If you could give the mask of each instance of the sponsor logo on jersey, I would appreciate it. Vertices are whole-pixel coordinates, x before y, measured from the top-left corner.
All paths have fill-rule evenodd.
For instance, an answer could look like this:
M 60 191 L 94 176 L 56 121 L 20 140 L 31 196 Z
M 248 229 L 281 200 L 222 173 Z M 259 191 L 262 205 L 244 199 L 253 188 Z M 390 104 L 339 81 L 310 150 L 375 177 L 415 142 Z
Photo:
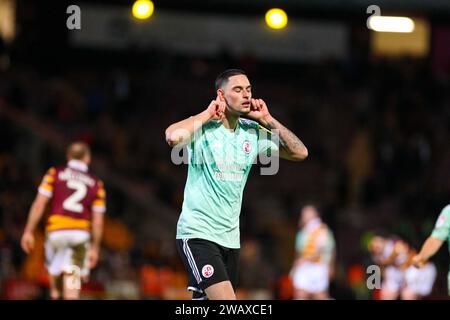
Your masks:
M 445 222 L 446 218 L 445 219 L 445 215 L 442 214 L 438 219 L 436 223 L 436 227 L 438 228 L 443 226 Z

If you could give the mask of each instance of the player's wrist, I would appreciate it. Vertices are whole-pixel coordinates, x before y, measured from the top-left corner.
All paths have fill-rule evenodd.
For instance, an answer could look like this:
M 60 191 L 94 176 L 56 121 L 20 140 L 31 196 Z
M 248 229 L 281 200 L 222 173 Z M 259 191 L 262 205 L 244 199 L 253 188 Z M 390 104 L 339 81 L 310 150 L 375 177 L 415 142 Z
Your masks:
M 34 231 L 32 228 L 28 227 L 27 226 L 24 230 L 24 234 L 31 235 L 35 232 Z
M 413 259 L 414 263 L 419 264 L 417 265 L 421 265 L 425 263 L 426 261 L 426 260 L 421 254 L 417 254 Z
M 202 123 L 206 123 L 211 120 L 213 119 L 214 115 L 209 109 L 207 109 L 205 110 L 199 114 L 199 119 Z
M 271 124 L 274 118 L 269 114 L 266 115 L 261 117 L 259 120 L 263 126 L 268 127 L 270 127 L 270 122 Z

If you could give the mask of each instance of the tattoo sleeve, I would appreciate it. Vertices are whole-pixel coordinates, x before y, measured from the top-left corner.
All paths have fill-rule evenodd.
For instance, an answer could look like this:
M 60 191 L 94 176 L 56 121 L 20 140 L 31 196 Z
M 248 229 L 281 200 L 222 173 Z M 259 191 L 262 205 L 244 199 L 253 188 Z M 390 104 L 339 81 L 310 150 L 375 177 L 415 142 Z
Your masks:
M 277 131 L 282 147 L 290 154 L 305 154 L 307 151 L 306 147 L 303 143 L 295 134 L 285 127 L 278 121 L 272 117 L 270 119 L 264 122 L 270 129 L 274 129 Z

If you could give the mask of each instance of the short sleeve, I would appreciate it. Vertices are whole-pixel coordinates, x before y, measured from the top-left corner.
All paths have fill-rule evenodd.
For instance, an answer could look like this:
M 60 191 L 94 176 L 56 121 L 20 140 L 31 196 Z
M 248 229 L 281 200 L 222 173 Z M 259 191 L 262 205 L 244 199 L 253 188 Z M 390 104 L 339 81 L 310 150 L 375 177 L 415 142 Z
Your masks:
M 278 135 L 273 134 L 271 131 L 263 127 L 264 126 L 259 125 L 258 128 L 258 154 L 264 154 L 268 156 L 270 156 L 275 153 L 275 154 L 279 152 L 279 140 Z
M 298 231 L 296 235 L 295 244 L 295 248 L 296 252 L 300 252 L 302 249 L 302 232 L 300 231 Z
M 447 205 L 441 212 L 437 220 L 433 231 L 432 232 L 431 236 L 433 237 L 444 241 L 448 239 L 450 234 L 450 205 Z
M 98 185 L 95 198 L 92 205 L 92 211 L 95 212 L 102 213 L 106 212 L 106 193 L 103 182 L 104 181 L 98 180 L 97 185 L 98 183 Z
M 197 164 L 201 164 L 203 161 L 202 156 L 203 158 L 202 151 L 202 145 L 205 140 L 205 132 L 213 125 L 215 125 L 214 121 L 210 121 L 204 124 L 195 131 L 190 141 L 186 146 L 186 151 L 187 149 L 189 159 L 188 163 L 192 165 Z
M 53 196 L 54 185 L 56 177 L 56 169 L 53 167 L 47 171 L 40 184 L 38 190 L 39 193 L 49 198 L 52 198 Z

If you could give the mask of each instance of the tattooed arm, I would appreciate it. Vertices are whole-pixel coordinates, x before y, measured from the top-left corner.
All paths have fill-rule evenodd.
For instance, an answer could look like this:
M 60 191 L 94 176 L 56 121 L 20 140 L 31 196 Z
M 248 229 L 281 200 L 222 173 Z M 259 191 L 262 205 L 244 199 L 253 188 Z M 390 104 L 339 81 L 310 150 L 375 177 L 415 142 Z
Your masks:
M 300 161 L 305 159 L 308 155 L 308 150 L 300 139 L 293 133 L 274 118 L 271 116 L 260 120 L 262 121 L 260 122 L 269 129 L 274 130 L 274 132 L 277 132 L 280 140 L 280 150 L 279 154 L 281 158 L 292 161 Z
M 249 117 L 258 121 L 267 128 L 278 134 L 280 141 L 280 147 L 279 156 L 284 159 L 292 161 L 300 161 L 305 159 L 308 155 L 308 151 L 304 144 L 297 136 L 284 126 L 280 122 L 270 115 L 266 103 L 261 99 L 252 99 L 252 111 L 248 115 Z

